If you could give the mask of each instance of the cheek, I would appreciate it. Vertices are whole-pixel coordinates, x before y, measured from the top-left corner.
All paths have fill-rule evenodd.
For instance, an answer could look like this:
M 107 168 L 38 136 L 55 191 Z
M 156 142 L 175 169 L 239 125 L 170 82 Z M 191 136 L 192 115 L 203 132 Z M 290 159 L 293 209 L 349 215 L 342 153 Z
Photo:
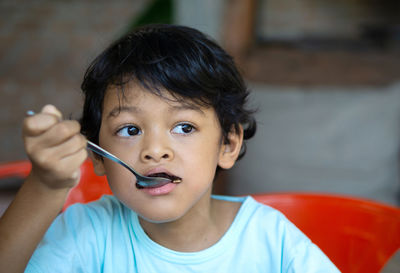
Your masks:
M 213 178 L 218 162 L 220 145 L 214 141 L 214 144 L 210 141 L 206 142 L 202 145 L 198 145 L 193 149 L 188 150 L 182 153 L 183 163 L 185 167 L 186 171 L 189 175 L 194 174 L 200 177 L 202 177 L 208 181 Z
M 135 184 L 136 180 L 133 174 L 128 170 L 124 167 L 116 163 L 108 161 L 104 164 L 107 177 L 110 187 L 113 193 L 119 198 L 120 193 L 125 193 L 125 192 L 130 194 L 136 190 Z

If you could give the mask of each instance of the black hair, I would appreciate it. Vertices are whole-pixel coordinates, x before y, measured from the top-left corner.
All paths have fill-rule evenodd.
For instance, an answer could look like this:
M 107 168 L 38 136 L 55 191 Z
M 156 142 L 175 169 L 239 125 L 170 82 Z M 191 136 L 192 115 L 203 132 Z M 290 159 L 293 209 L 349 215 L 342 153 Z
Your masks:
M 252 115 L 253 111 L 245 108 L 246 103 L 249 92 L 242 77 L 238 71 L 232 58 L 214 41 L 202 33 L 192 28 L 183 26 L 158 24 L 140 27 L 116 41 L 96 58 L 87 69 L 81 87 L 85 97 L 83 113 L 81 120 L 82 132 L 91 141 L 98 143 L 104 97 L 107 88 L 114 85 L 122 87 L 129 82 L 133 81 L 153 93 L 162 96 L 162 90 L 168 91 L 174 98 L 183 103 L 188 103 L 194 106 L 202 106 L 213 107 L 217 114 L 222 130 L 224 141 L 228 142 L 227 134 L 233 130 L 238 133 L 239 125 L 243 125 L 244 133 L 244 141 L 255 135 L 256 123 Z M 239 158 L 243 156 L 246 150 L 245 141 Z

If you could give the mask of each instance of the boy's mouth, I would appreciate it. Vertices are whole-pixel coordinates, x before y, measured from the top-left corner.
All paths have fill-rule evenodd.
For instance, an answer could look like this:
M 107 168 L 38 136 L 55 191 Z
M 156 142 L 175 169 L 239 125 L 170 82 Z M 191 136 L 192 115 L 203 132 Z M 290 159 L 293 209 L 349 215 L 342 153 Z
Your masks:
M 168 174 L 164 172 L 160 173 L 156 173 L 148 175 L 150 177 L 161 177 L 166 178 L 170 180 L 171 180 L 172 183 L 179 183 L 183 180 L 181 178 L 173 175 Z
M 169 174 L 164 172 L 160 172 L 162 173 L 155 173 L 147 175 L 149 177 L 160 177 L 165 178 L 171 181 L 171 183 L 178 184 L 182 182 L 182 178 L 172 175 Z M 136 183 L 136 187 L 139 189 L 142 189 L 146 187 L 144 187 Z M 153 188 L 159 187 L 161 186 L 156 186 Z

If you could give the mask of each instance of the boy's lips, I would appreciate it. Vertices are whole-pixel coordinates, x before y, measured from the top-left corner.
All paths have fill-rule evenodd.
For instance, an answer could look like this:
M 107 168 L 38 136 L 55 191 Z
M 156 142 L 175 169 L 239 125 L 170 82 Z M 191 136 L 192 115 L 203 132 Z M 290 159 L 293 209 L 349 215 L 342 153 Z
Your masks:
M 142 191 L 151 196 L 159 196 L 166 195 L 172 192 L 177 185 L 177 184 L 172 183 L 168 183 L 158 187 L 145 188 L 139 189 Z

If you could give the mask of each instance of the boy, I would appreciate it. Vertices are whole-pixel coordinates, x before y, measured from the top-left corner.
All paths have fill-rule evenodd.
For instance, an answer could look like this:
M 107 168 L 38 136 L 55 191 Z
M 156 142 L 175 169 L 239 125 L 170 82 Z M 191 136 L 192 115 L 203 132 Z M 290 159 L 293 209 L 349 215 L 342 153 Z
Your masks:
M 245 105 L 248 91 L 230 56 L 216 44 L 201 33 L 188 27 L 165 25 L 150 25 L 139 29 L 117 41 L 96 58 L 87 71 L 82 86 L 85 98 L 81 127 L 74 121 L 64 121 L 55 106 L 45 106 L 39 114 L 24 120 L 24 136 L 26 149 L 33 166 L 31 173 L 0 223 L 0 232 L 2 236 L 1 263 L 8 259 L 8 272 L 22 272 L 27 264 L 26 272 L 338 272 L 329 259 L 280 213 L 273 209 L 257 203 L 250 197 L 211 196 L 211 191 L 214 178 L 219 169 L 229 169 L 245 152 L 243 141 L 254 136 L 256 123 Z M 113 162 L 92 154 L 96 174 L 106 176 L 114 195 L 86 205 L 75 205 L 56 218 L 70 189 L 79 181 L 79 167 L 86 157 L 85 140 L 80 131 L 89 139 L 118 156 L 146 176 L 178 177 L 182 183 L 152 188 L 137 188 L 135 178 L 129 171 Z

